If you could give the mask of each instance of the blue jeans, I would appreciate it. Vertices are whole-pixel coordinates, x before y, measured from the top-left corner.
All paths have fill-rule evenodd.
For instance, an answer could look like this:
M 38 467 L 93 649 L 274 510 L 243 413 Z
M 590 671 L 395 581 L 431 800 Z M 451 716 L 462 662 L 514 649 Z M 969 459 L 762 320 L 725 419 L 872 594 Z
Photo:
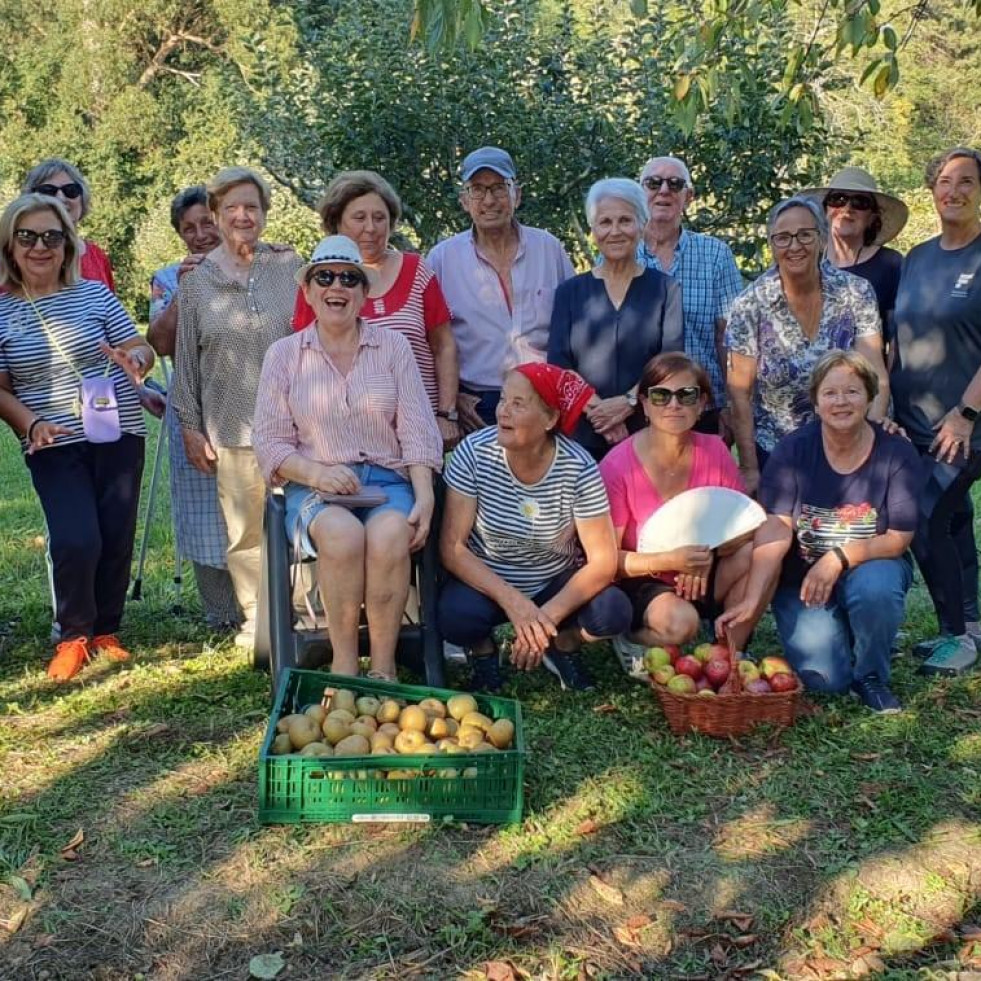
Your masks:
M 780 586 L 773 599 L 772 607 L 781 641 L 787 658 L 809 690 L 839 692 L 848 690 L 853 680 L 875 674 L 884 684 L 889 681 L 891 647 L 905 614 L 905 598 L 912 581 L 912 567 L 908 554 L 896 559 L 870 560 L 841 575 L 827 604 L 822 607 L 806 607 L 799 598 L 799 586 Z
M 508 621 L 505 612 L 490 598 L 452 576 L 442 588 L 438 601 L 437 618 L 441 632 L 445 640 L 464 647 L 472 647 L 490 637 L 494 627 Z M 618 588 L 612 585 L 605 588 L 562 623 L 560 629 L 576 626 L 592 637 L 603 638 L 615 636 L 630 629 L 632 610 L 629 598 Z M 532 600 L 539 606 L 558 594 L 575 573 L 574 569 L 556 575 Z

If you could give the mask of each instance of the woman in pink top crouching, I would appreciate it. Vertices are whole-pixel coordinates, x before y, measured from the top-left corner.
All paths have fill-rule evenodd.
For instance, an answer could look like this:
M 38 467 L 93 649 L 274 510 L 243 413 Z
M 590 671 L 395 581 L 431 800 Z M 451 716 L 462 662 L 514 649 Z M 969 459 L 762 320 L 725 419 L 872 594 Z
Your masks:
M 696 638 L 702 617 L 713 619 L 743 598 L 752 557 L 752 541 L 742 541 L 715 551 L 705 546 L 688 546 L 661 553 L 637 553 L 638 530 L 667 500 L 695 487 L 718 486 L 746 492 L 737 466 L 724 442 L 718 437 L 692 431 L 700 415 L 712 401 L 710 382 L 704 369 L 684 354 L 671 352 L 656 356 L 646 364 L 638 386 L 648 426 L 611 450 L 599 466 L 610 498 L 611 512 L 619 548 L 618 577 L 634 608 L 633 635 L 614 644 L 626 669 L 635 644 L 646 646 L 682 645 Z M 741 649 L 756 621 L 732 629 L 733 641 Z

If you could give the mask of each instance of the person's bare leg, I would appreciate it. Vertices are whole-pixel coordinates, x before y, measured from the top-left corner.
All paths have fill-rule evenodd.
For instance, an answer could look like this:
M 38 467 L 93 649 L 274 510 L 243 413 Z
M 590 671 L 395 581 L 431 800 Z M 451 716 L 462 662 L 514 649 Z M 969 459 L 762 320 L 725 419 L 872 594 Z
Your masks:
M 365 591 L 365 528 L 346 508 L 328 507 L 319 513 L 310 526 L 310 537 L 317 549 L 317 578 L 326 615 L 332 653 L 331 671 L 335 673 L 356 676 L 358 672 L 358 631 L 361 607 Z
M 716 587 L 716 598 L 724 610 L 728 609 L 742 601 L 745 596 L 752 562 L 752 543 L 746 543 L 732 554 L 720 560 L 715 583 Z M 750 622 L 738 624 L 729 629 L 733 645 L 737 651 L 744 651 L 746 644 L 756 625 L 759 617 Z M 759 614 L 766 610 L 778 582 L 778 575 L 769 585 Z
M 646 646 L 681 645 L 689 642 L 697 636 L 700 624 L 698 612 L 692 604 L 672 593 L 662 593 L 654 598 L 648 606 L 644 615 L 644 627 L 631 635 L 631 639 Z
M 409 552 L 410 528 L 403 513 L 395 510 L 385 510 L 374 515 L 366 522 L 365 583 L 365 606 L 369 630 L 372 669 L 388 677 L 394 677 L 396 672 L 395 657 L 399 632 L 408 594 L 411 568 Z

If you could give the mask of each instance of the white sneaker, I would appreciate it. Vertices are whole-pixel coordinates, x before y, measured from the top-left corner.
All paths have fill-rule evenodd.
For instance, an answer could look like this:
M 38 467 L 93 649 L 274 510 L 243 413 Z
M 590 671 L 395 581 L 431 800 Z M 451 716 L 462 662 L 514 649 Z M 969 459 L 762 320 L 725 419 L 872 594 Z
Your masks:
M 627 635 L 620 634 L 612 639 L 612 647 L 620 662 L 621 666 L 626 674 L 634 680 L 646 683 L 648 679 L 648 673 L 645 667 L 643 658 L 647 648 L 643 645 L 631 641 Z

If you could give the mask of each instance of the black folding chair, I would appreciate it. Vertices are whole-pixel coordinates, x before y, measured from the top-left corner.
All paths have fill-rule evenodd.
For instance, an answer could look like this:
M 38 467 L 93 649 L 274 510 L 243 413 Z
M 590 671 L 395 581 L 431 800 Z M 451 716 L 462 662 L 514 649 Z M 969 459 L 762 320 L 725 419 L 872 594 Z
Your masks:
M 321 616 L 314 628 L 302 622 L 295 612 L 291 573 L 294 556 L 285 528 L 285 496 L 274 491 L 266 496 L 260 584 L 257 612 L 253 667 L 271 672 L 273 694 L 277 690 L 280 673 L 292 667 L 311 669 L 323 666 L 330 658 L 330 638 Z M 437 538 L 442 499 L 442 483 L 436 480 L 436 505 L 431 531 L 424 548 L 413 555 L 411 577 L 418 601 L 418 611 L 404 617 L 398 640 L 397 660 L 425 678 L 430 687 L 445 687 L 442 639 L 436 624 L 436 601 L 439 563 Z M 361 652 L 367 655 L 369 647 L 367 624 L 363 616 L 358 638 Z

